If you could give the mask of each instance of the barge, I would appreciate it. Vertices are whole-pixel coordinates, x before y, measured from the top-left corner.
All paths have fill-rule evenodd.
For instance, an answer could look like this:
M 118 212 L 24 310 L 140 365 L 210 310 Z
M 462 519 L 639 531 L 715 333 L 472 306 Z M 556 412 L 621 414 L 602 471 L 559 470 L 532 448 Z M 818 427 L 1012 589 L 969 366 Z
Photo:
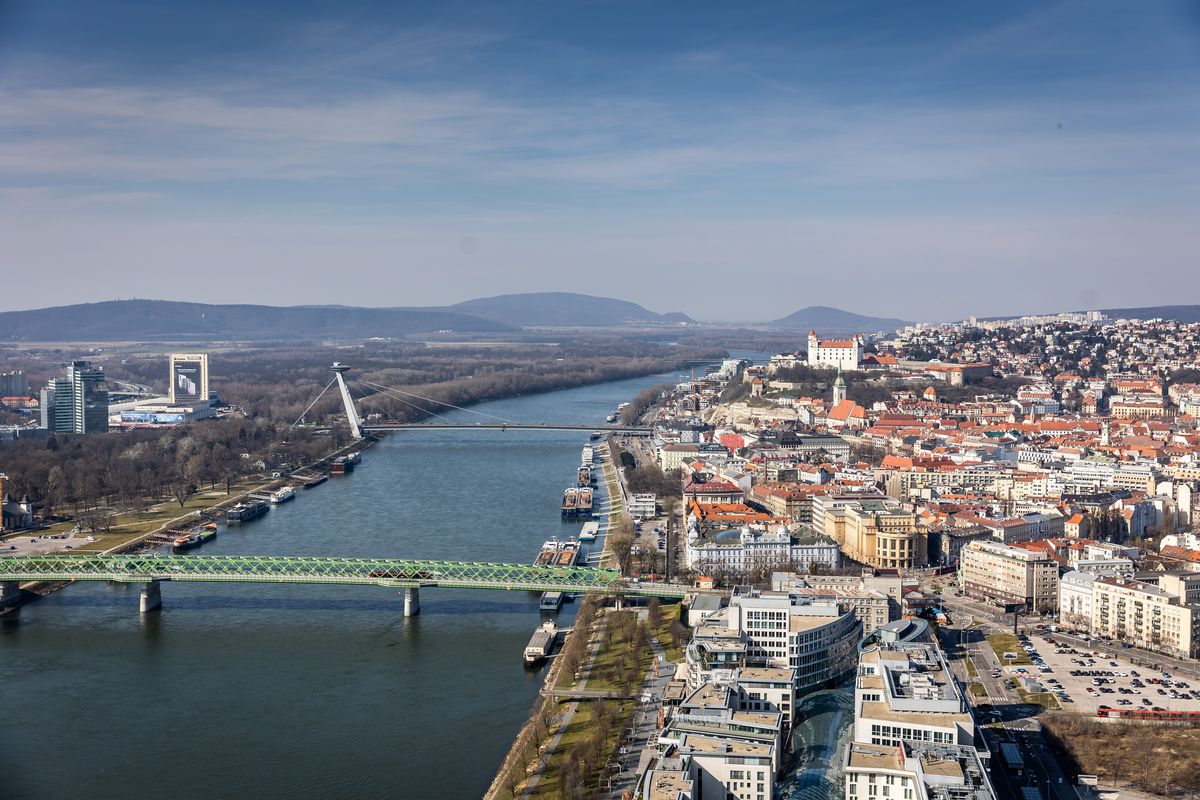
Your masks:
M 227 523 L 235 524 L 254 520 L 266 514 L 270 506 L 269 501 L 259 500 L 244 503 L 240 502 L 225 511 L 225 519 Z
M 539 602 L 539 610 L 543 612 L 555 612 L 559 611 L 565 599 L 562 592 L 544 592 Z
M 590 487 L 578 489 L 576 503 L 576 516 L 584 518 L 590 518 L 593 514 L 593 491 Z
M 217 537 L 217 526 L 210 523 L 184 532 L 172 541 L 172 547 L 177 552 L 193 549 Z
M 554 564 L 561 544 L 560 540 L 556 538 L 552 538 L 543 543 L 542 547 L 536 556 L 533 562 L 534 566 L 549 566 Z
M 561 507 L 561 515 L 564 517 L 572 517 L 576 516 L 579 490 L 577 487 L 569 487 L 564 492 Z
M 329 462 L 329 475 L 345 475 L 353 471 L 357 462 L 346 456 L 340 456 Z
M 546 621 L 536 630 L 524 650 L 523 656 L 525 664 L 531 666 L 539 663 L 547 658 L 551 652 L 557 637 L 557 631 L 552 621 Z

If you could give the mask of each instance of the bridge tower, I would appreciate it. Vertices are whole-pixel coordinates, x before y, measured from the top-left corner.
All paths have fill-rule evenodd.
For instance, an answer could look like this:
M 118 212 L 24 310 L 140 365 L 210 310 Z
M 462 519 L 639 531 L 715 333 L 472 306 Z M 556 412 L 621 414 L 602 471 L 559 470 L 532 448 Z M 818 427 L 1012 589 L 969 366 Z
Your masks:
M 334 362 L 331 368 L 335 374 L 344 405 L 352 435 L 357 439 L 362 439 L 361 421 L 344 380 L 344 374 L 351 368 L 338 362 Z

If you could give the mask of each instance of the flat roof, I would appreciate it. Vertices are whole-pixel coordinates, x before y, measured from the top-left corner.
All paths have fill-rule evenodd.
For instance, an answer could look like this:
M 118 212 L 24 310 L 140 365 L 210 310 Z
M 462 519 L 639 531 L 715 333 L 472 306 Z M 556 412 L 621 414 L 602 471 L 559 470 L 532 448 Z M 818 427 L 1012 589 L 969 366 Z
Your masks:
M 794 669 L 788 668 L 743 667 L 738 672 L 738 682 L 744 681 L 765 682 L 791 682 L 794 678 Z
M 885 747 L 852 742 L 850 749 L 848 766 L 852 768 L 877 769 L 890 769 L 901 770 L 898 747 Z
M 688 733 L 683 736 L 680 743 L 681 748 L 688 748 L 695 752 L 722 755 L 771 757 L 774 747 L 770 744 L 735 741 Z
M 714 707 L 725 708 L 729 707 L 730 690 L 726 687 L 719 686 L 712 683 L 705 683 L 698 688 L 689 696 L 684 701 L 683 705 L 710 708 Z
M 971 724 L 971 718 L 969 714 L 961 712 L 929 712 L 907 711 L 893 711 L 886 702 L 864 701 L 862 705 L 860 717 L 864 718 L 885 720 L 895 722 L 904 722 L 916 725 L 944 726 L 957 722 Z
M 678 800 L 680 793 L 691 795 L 693 787 L 693 783 L 686 773 L 675 770 L 654 770 L 649 775 L 645 783 L 646 791 L 644 797 L 648 800 Z

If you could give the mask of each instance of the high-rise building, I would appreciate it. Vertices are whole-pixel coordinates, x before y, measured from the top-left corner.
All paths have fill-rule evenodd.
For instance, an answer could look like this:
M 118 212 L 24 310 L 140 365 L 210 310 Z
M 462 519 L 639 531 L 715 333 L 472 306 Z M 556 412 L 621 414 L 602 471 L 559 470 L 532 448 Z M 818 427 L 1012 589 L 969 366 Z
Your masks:
M 29 394 L 29 386 L 27 377 L 24 371 L 8 372 L 0 373 L 0 397 L 27 397 Z
M 65 378 L 51 379 L 41 393 L 41 416 L 42 426 L 54 432 L 75 433 L 108 432 L 108 394 L 103 369 L 86 361 L 73 361 L 67 368 Z
M 181 353 L 172 353 L 169 358 L 169 395 L 171 403 L 206 403 L 209 399 L 208 366 L 208 357 L 206 353 L 189 354 Z

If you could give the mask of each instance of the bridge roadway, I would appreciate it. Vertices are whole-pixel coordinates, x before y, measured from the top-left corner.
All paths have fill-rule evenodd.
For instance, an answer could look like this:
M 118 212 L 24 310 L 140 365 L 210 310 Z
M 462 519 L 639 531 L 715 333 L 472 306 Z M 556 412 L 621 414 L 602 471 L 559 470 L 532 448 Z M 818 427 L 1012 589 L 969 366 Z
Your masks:
M 152 553 L 111 555 L 81 554 L 0 556 L 0 599 L 12 600 L 21 581 L 106 581 L 149 584 L 150 588 L 143 591 L 143 611 L 158 607 L 160 582 L 212 582 L 374 585 L 405 588 L 406 616 L 419 611 L 418 587 L 578 592 L 596 591 L 615 594 L 680 598 L 691 588 L 680 584 L 630 583 L 621 579 L 618 571 L 579 566 L 571 567 L 500 563 L 291 556 L 183 556 Z
M 527 423 L 505 422 L 457 423 L 420 422 L 417 423 L 361 424 L 361 430 L 369 432 L 379 432 L 413 430 L 459 430 L 463 429 L 482 430 L 535 430 L 558 431 L 592 431 L 621 433 L 637 436 L 649 436 L 654 433 L 651 427 L 562 423 Z

